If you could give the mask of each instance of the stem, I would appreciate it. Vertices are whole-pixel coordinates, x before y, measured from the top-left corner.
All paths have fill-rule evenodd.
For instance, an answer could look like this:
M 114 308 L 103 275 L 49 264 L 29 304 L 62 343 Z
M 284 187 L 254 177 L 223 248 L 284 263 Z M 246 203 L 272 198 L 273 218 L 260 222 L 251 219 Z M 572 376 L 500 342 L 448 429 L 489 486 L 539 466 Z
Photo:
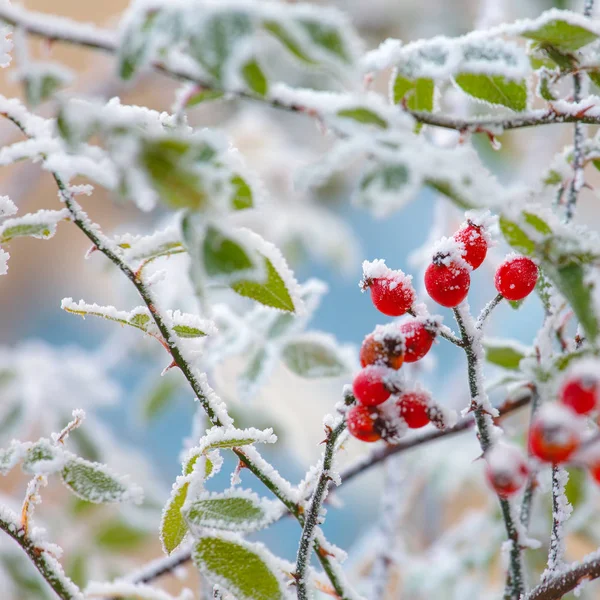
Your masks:
M 487 407 L 488 399 L 482 384 L 482 371 L 479 358 L 482 354 L 481 335 L 481 328 L 476 328 L 467 303 L 464 302 L 453 310 L 462 338 L 467 359 L 469 384 L 471 395 L 470 409 L 474 411 L 480 445 L 484 453 L 489 449 L 492 443 L 492 431 L 493 423 Z M 505 600 L 519 600 L 524 593 L 523 567 L 519 537 L 519 533 L 510 503 L 507 499 L 498 496 L 508 538 L 510 542 L 509 563 L 509 583 L 504 596 Z
M 29 33 L 50 40 L 73 44 L 113 54 L 117 53 L 119 47 L 117 35 L 112 31 L 91 26 L 68 19 L 47 14 L 24 10 L 20 7 L 3 4 L 0 8 L 0 20 L 13 26 L 22 28 Z M 553 108 L 544 110 L 534 110 L 507 118 L 499 117 L 490 117 L 465 119 L 418 111 L 408 111 L 418 122 L 433 126 L 465 132 L 498 132 L 514 129 L 551 124 L 574 123 L 600 124 L 600 116 L 591 116 L 584 114 L 561 113 Z M 166 62 L 156 61 L 150 63 L 154 69 L 174 78 L 193 82 L 206 89 L 224 92 L 238 97 L 262 102 L 279 109 L 295 112 L 303 112 L 301 107 L 283 104 L 275 98 L 262 97 L 239 90 L 223 90 L 211 82 L 203 81 L 201 76 L 193 70 L 179 64 L 170 64 Z M 587 0 L 586 6 L 594 3 Z
M 0 528 L 21 546 L 39 572 L 58 597 L 64 600 L 82 600 L 83 596 L 81 592 L 75 584 L 65 575 L 59 562 L 53 557 L 43 548 L 37 546 L 24 530 L 18 528 L 15 522 L 8 519 L 6 508 L 0 516 Z
M 481 312 L 477 320 L 476 325 L 476 329 L 481 330 L 483 327 L 487 319 L 496 306 L 505 298 L 500 293 L 492 299 L 484 308 Z
M 456 336 L 450 328 L 444 325 L 440 325 L 438 332 L 438 335 L 443 338 L 457 346 L 462 347 L 463 344 L 461 339 Z M 407 311 L 412 317 L 422 316 L 417 314 L 414 310 L 410 309 Z
M 526 532 L 528 530 L 530 521 L 533 497 L 535 490 L 537 487 L 537 473 L 532 471 L 528 479 L 523 495 L 520 511 L 520 520 Z M 531 404 L 530 423 L 533 421 L 538 409 L 540 401 L 540 395 L 536 386 L 532 388 Z
M 568 480 L 568 472 L 562 467 L 554 465 L 552 469 L 552 498 L 553 520 L 551 538 L 548 559 L 548 567 L 542 577 L 544 580 L 551 575 L 560 570 L 562 565 L 564 556 L 563 527 L 564 524 L 571 514 L 572 508 L 567 499 L 565 493 L 565 487 Z
M 308 511 L 306 516 L 297 554 L 295 578 L 297 583 L 297 594 L 298 600 L 308 600 L 309 596 L 308 589 L 307 574 L 316 530 L 321 518 L 321 509 L 329 488 L 329 483 L 332 479 L 331 471 L 333 464 L 336 444 L 338 439 L 346 429 L 346 423 L 343 417 L 336 427 L 329 431 L 324 452 L 321 470 L 315 489 L 311 498 Z M 344 594 L 341 598 L 348 598 Z

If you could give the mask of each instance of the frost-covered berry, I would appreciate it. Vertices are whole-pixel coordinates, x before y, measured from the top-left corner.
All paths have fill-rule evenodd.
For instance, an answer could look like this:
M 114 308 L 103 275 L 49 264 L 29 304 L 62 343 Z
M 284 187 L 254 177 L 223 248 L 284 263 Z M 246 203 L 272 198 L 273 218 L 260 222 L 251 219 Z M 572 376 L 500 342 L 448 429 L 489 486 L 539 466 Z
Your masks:
M 404 353 L 404 361 L 408 363 L 416 362 L 425 356 L 429 351 L 435 338 L 436 332 L 436 327 L 432 324 L 427 324 L 418 319 L 414 319 L 401 324 L 399 330 L 403 337 L 405 346 Z
M 464 248 L 463 258 L 473 269 L 477 269 L 484 261 L 487 253 L 488 244 L 481 227 L 476 225 L 469 221 L 468 224 L 457 232 L 454 237 L 455 240 L 463 244 Z
M 497 443 L 489 450 L 485 454 L 486 465 L 485 470 L 486 479 L 494 491 L 500 496 L 505 498 L 514 494 L 521 489 L 527 480 L 529 473 L 527 462 L 525 457 L 519 448 L 513 445 L 502 443 Z
M 363 367 L 370 365 L 383 365 L 396 370 L 400 368 L 404 361 L 404 340 L 399 334 L 393 335 L 382 334 L 378 330 L 366 336 L 361 346 L 360 353 L 360 362 Z
M 563 383 L 559 395 L 560 401 L 578 414 L 586 414 L 592 411 L 596 407 L 598 402 L 599 382 L 597 378 L 590 374 L 578 376 L 570 377 Z
M 400 316 L 406 313 L 414 303 L 416 296 L 411 282 L 413 278 L 405 274 L 400 270 L 392 270 L 385 265 L 385 261 L 379 259 L 372 262 L 363 261 L 363 278 L 360 285 L 364 292 L 369 287 L 374 306 L 382 313 L 388 316 Z
M 454 307 L 461 303 L 466 297 L 468 293 L 470 285 L 470 275 L 468 269 L 455 262 L 450 262 L 447 266 L 444 260 L 436 258 L 429 266 L 426 271 L 424 281 L 427 292 L 432 299 L 439 304 L 446 307 Z
M 390 390 L 386 387 L 385 378 L 389 375 L 390 371 L 385 367 L 374 365 L 364 367 L 356 376 L 353 383 L 353 391 L 356 398 L 359 403 L 365 406 L 375 406 L 381 404 L 387 400 L 391 394 Z
M 542 407 L 530 428 L 529 435 L 529 447 L 531 454 L 543 461 L 555 464 L 566 462 L 580 446 L 580 435 L 582 428 L 581 420 L 569 409 L 559 404 L 549 404 Z
M 507 299 L 513 301 L 521 300 L 528 296 L 534 289 L 538 278 L 538 268 L 532 260 L 523 256 L 513 256 L 508 258 L 500 266 L 497 270 L 495 276 L 495 285 L 498 292 Z
M 352 436 L 366 442 L 374 442 L 381 439 L 381 435 L 378 424 L 380 417 L 378 409 L 358 404 L 349 409 L 346 419 L 348 430 Z
M 396 402 L 399 416 L 405 421 L 408 427 L 412 429 L 424 427 L 430 422 L 429 407 L 431 400 L 428 394 L 422 391 L 413 391 L 403 393 Z

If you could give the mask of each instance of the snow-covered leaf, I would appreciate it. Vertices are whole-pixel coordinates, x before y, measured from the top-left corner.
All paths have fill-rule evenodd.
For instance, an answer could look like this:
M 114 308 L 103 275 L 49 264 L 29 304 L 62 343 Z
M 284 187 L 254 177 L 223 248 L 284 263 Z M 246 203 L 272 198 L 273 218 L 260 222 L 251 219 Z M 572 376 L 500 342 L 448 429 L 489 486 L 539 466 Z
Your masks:
M 225 96 L 224 92 L 218 90 L 206 89 L 200 89 L 189 96 L 185 102 L 185 107 L 190 108 L 198 105 L 202 103 L 221 99 Z
M 237 536 L 222 534 L 218 535 L 204 535 L 195 544 L 192 555 L 193 561 L 202 574 L 206 576 L 209 580 L 218 581 L 220 586 L 240 600 L 283 600 L 286 596 L 281 580 L 275 573 L 275 558 L 260 544 L 246 542 Z
M 580 505 L 585 498 L 586 494 L 586 486 L 588 479 L 584 470 L 577 468 L 569 468 L 568 470 L 569 477 L 564 490 L 567 500 L 575 510 Z
M 552 46 L 560 50 L 569 52 L 574 51 L 596 40 L 598 36 L 591 24 L 589 29 L 581 25 L 569 22 L 568 20 L 556 18 L 548 21 L 537 27 L 524 29 L 521 33 L 522 36 L 536 41 L 546 45 Z
M 392 93 L 392 99 L 395 104 L 404 103 L 411 110 L 429 112 L 433 112 L 434 102 L 434 90 L 435 88 L 433 80 L 428 78 L 420 78 L 412 80 L 398 73 L 393 78 Z
M 518 370 L 520 362 L 527 354 L 527 349 L 520 345 L 509 340 L 500 340 L 488 338 L 484 340 L 484 345 L 486 360 L 491 363 L 509 370 Z
M 387 121 L 373 110 L 369 108 L 357 106 L 358 107 L 347 108 L 339 110 L 336 112 L 337 117 L 344 119 L 350 119 L 359 123 L 374 126 L 381 129 L 387 129 L 388 125 Z
M 252 248 L 248 247 L 243 238 L 236 235 L 236 231 L 229 231 L 209 225 L 205 233 L 202 256 L 204 263 L 204 269 L 207 275 L 212 278 L 225 278 L 229 280 L 234 276 L 256 269 L 259 258 Z
M 535 252 L 535 242 L 528 237 L 528 236 L 519 225 L 503 216 L 500 216 L 499 225 L 502 233 L 509 244 L 516 250 L 524 254 L 531 255 Z
M 28 65 L 24 73 L 18 76 L 23 84 L 28 105 L 35 107 L 51 97 L 60 88 L 72 82 L 72 72 L 58 63 L 36 62 Z
M 506 78 L 500 75 L 493 75 L 470 73 L 459 73 L 454 78 L 457 85 L 465 92 L 473 97 L 491 104 L 502 105 L 515 111 L 524 111 L 527 107 L 527 85 L 525 80 L 515 81 Z
M 282 349 L 282 360 L 289 369 L 297 375 L 306 378 L 336 377 L 345 373 L 349 373 L 352 369 L 347 360 L 338 347 L 334 339 L 330 336 L 310 332 L 293 338 L 286 342 Z
M 233 188 L 233 191 L 231 203 L 231 207 L 235 210 L 243 210 L 248 208 L 252 208 L 255 204 L 254 199 L 254 194 L 252 189 L 248 182 L 240 175 L 236 174 L 232 178 L 230 182 Z
M 30 447 L 25 454 L 22 466 L 24 472 L 32 474 L 50 474 L 61 470 L 63 467 L 67 458 L 63 449 L 59 447 L 46 438 L 41 438 Z
M 14 439 L 7 448 L 0 448 L 0 475 L 6 475 L 20 460 L 24 453 L 23 445 L 15 440 Z
M 26 236 L 42 239 L 49 239 L 55 234 L 58 222 L 69 218 L 69 213 L 67 209 L 57 211 L 53 210 L 43 210 L 17 217 L 5 220 L 0 226 L 0 243 L 5 243 L 14 238 Z
M 61 473 L 63 482 L 77 497 L 92 503 L 111 503 L 128 501 L 141 502 L 142 492 L 139 487 L 129 482 L 128 477 L 118 476 L 104 465 L 75 457 L 67 461 Z
M 175 482 L 169 499 L 163 510 L 160 528 L 160 538 L 164 551 L 168 554 L 172 553 L 182 542 L 188 530 L 187 524 L 181 511 L 186 500 L 189 487 L 189 481 L 184 481 L 179 484 Z
M 123 29 L 117 57 L 118 72 L 121 78 L 125 80 L 131 79 L 141 67 L 146 64 L 151 55 L 152 45 L 153 30 L 155 26 L 159 25 L 159 13 L 156 11 L 149 11 L 146 13 L 135 14 L 128 24 Z M 163 21 L 162 26 L 166 26 Z
M 268 525 L 278 514 L 275 503 L 262 499 L 254 493 L 247 490 L 235 488 L 223 493 L 217 493 L 205 491 L 201 492 L 193 501 L 188 503 L 184 515 L 192 532 L 197 528 L 206 528 L 245 532 L 256 531 Z

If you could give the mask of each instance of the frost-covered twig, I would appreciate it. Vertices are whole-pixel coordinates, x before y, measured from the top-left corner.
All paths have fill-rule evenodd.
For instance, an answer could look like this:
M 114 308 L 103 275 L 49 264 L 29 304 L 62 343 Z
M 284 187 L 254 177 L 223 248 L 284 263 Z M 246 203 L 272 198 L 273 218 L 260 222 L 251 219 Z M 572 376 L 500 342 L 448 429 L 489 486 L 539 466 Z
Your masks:
M 484 453 L 492 446 L 494 425 L 490 413 L 494 412 L 490 405 L 483 384 L 481 361 L 483 353 L 483 349 L 481 341 L 482 331 L 477 328 L 467 303 L 465 301 L 453 310 L 462 338 L 467 359 L 469 384 L 471 396 L 470 410 L 474 412 L 480 445 Z M 510 546 L 509 551 L 509 585 L 505 591 L 505 600 L 518 600 L 524 593 L 524 583 L 521 544 L 519 537 L 519 529 L 508 499 L 498 496 Z
M 520 511 L 520 520 L 526 532 L 528 528 L 530 520 L 534 492 L 537 486 L 537 471 L 533 469 L 529 476 L 523 495 Z M 530 423 L 533 421 L 539 405 L 540 399 L 540 395 L 537 387 L 532 386 L 531 393 L 531 400 Z
M 58 560 L 49 553 L 48 549 L 36 543 L 33 538 L 19 527 L 18 517 L 5 508 L 0 508 L 0 528 L 21 546 L 39 572 L 61 600 L 83 600 L 83 595 L 79 589 L 65 574 Z
M 568 593 L 576 588 L 584 582 L 593 580 L 600 577 L 600 553 L 597 551 L 579 563 L 574 564 L 570 568 L 562 570 L 544 581 L 534 588 L 525 596 L 524 600 L 558 600 Z
M 497 294 L 483 309 L 480 314 L 476 323 L 476 327 L 479 331 L 484 326 L 485 322 L 491 313 L 494 309 L 504 298 L 502 294 Z
M 308 600 L 309 596 L 307 576 L 316 530 L 320 522 L 322 506 L 329 488 L 329 484 L 333 479 L 332 471 L 337 441 L 347 428 L 345 418 L 341 417 L 338 424 L 333 428 L 326 426 L 328 430 L 321 470 L 317 483 L 311 498 L 306 516 L 297 554 L 295 575 L 298 600 Z
M 563 527 L 565 522 L 569 517 L 572 511 L 572 507 L 568 501 L 565 492 L 565 487 L 569 477 L 568 472 L 562 466 L 554 465 L 552 469 L 552 510 L 553 518 L 551 538 L 548 559 L 548 566 L 542 577 L 544 579 L 561 570 L 564 554 L 564 531 Z

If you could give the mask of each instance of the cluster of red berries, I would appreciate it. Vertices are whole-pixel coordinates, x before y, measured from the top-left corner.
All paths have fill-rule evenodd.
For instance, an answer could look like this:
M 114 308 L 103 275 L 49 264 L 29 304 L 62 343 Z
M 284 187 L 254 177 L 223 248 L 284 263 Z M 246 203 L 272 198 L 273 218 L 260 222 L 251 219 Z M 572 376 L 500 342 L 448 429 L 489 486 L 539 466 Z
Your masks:
M 432 400 L 427 392 L 419 389 L 406 389 L 397 372 L 404 363 L 413 363 L 423 358 L 429 351 L 438 332 L 439 324 L 436 319 L 429 317 L 416 317 L 406 321 L 377 327 L 375 331 L 366 336 L 360 350 L 360 360 L 363 368 L 353 380 L 353 393 L 358 403 L 350 409 L 347 416 L 348 429 L 353 436 L 364 441 L 373 442 L 381 439 L 390 440 L 397 436 L 402 427 L 419 428 L 431 422 L 440 427 L 444 426 L 444 413 Z M 362 290 L 370 289 L 373 304 L 385 315 L 397 317 L 412 311 L 416 296 L 409 277 L 402 272 L 389 269 L 381 259 L 370 263 L 364 262 L 364 277 L 361 283 Z
M 435 254 L 425 273 L 425 287 L 430 297 L 440 305 L 451 308 L 459 305 L 467 296 L 470 286 L 470 272 L 478 268 L 485 260 L 489 244 L 488 233 L 483 223 L 468 220 L 454 236 L 451 240 L 444 240 L 439 251 Z M 509 255 L 496 271 L 495 278 L 496 289 L 505 298 L 512 301 L 522 300 L 531 293 L 537 283 L 538 269 L 534 262 L 525 256 Z
M 562 464 L 576 458 L 574 464 L 586 466 L 595 480 L 600 483 L 600 455 L 598 444 L 591 444 L 586 450 L 583 440 L 585 425 L 582 419 L 600 408 L 600 378 L 592 373 L 575 373 L 565 378 L 558 395 L 558 402 L 542 406 L 530 427 L 528 441 L 529 451 L 532 456 L 543 462 L 555 465 Z M 526 460 L 519 448 L 500 443 L 486 453 L 486 477 L 491 486 L 500 496 L 507 497 L 517 492 L 524 484 L 527 479 L 529 471 Z

